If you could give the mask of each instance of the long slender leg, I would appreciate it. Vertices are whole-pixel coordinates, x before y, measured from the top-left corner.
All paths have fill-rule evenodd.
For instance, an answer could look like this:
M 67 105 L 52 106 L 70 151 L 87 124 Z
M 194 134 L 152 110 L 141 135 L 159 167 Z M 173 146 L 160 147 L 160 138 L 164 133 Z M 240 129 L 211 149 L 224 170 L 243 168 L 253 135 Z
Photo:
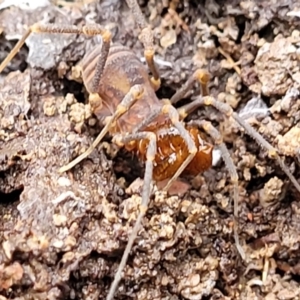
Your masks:
M 128 111 L 133 104 L 141 97 L 144 91 L 144 89 L 142 85 L 136 85 L 132 87 L 117 107 L 115 112 L 112 117 L 110 117 L 108 121 L 100 133 L 89 148 L 82 154 L 68 164 L 59 169 L 59 172 L 62 173 L 72 168 L 77 164 L 90 155 L 100 142 L 107 133 L 117 119 L 121 117 L 124 113 Z
M 182 123 L 179 119 L 179 115 L 176 109 L 169 103 L 170 104 L 165 104 L 162 109 L 162 113 L 167 114 L 168 114 L 170 119 L 172 123 L 179 132 L 180 136 L 182 137 L 186 144 L 188 148 L 189 154 L 185 161 L 184 161 L 173 176 L 168 182 L 164 189 L 166 191 L 170 188 L 171 184 L 176 180 L 185 169 L 192 160 L 196 154 L 197 152 L 197 148 L 192 138 L 189 133 L 185 128 Z
M 147 160 L 144 181 L 144 185 L 142 195 L 142 206 L 132 233 L 130 237 L 116 274 L 108 295 L 107 300 L 113 299 L 114 293 L 121 278 L 121 274 L 125 266 L 131 249 L 138 232 L 143 217 L 146 211 L 148 205 L 150 194 L 150 186 L 152 178 L 153 168 L 153 163 L 156 152 L 156 136 L 154 133 L 146 132 L 136 132 L 148 124 L 158 115 L 160 111 L 155 111 L 143 122 L 138 127 L 134 129 L 134 133 L 125 137 L 119 136 L 114 137 L 114 141 L 118 144 L 126 143 L 134 139 L 139 140 L 145 138 L 149 139 L 149 143 L 146 156 Z M 174 180 L 180 175 L 196 154 L 197 149 L 193 140 L 181 122 L 180 123 L 178 112 L 171 104 L 166 102 L 166 104 L 162 107 L 161 112 L 168 115 L 172 123 L 177 129 L 187 145 L 190 154 L 167 184 L 164 190 L 168 190 Z M 153 145 L 150 144 L 152 140 Z
M 225 144 L 223 143 L 221 134 L 219 132 L 210 122 L 201 120 L 196 120 L 189 122 L 189 126 L 190 125 L 196 126 L 204 129 L 213 139 L 217 148 L 220 149 L 222 157 L 225 163 L 233 184 L 234 188 L 234 236 L 237 249 L 241 256 L 244 261 L 245 259 L 245 254 L 243 249 L 240 244 L 238 234 L 238 202 L 239 196 L 238 179 L 238 175 L 236 169 L 229 152 Z
M 99 57 L 96 67 L 95 74 L 93 81 L 92 88 L 92 93 L 96 93 L 103 71 L 108 54 L 110 46 L 111 38 L 111 33 L 100 25 L 96 24 L 92 24 L 81 27 L 78 27 L 74 25 L 66 25 L 44 24 L 46 25 L 36 23 L 30 27 L 19 41 L 1 64 L 0 67 L 0 74 L 3 70 L 18 52 L 25 42 L 28 37 L 31 33 L 36 33 L 71 34 L 84 34 L 90 36 L 101 35 L 103 40 L 103 44 L 102 53 Z
M 108 294 L 106 300 L 112 300 L 114 296 L 117 287 L 121 279 L 121 276 L 125 266 L 134 242 L 138 234 L 141 224 L 143 218 L 147 210 L 150 198 L 150 194 L 151 184 L 153 172 L 153 163 L 156 153 L 157 149 L 156 142 L 156 135 L 151 132 L 138 132 L 125 136 L 119 135 L 115 136 L 114 141 L 118 144 L 125 144 L 133 140 L 147 139 L 149 142 L 146 154 L 146 163 L 144 179 L 144 183 L 142 193 L 142 201 L 139 214 L 130 236 L 124 252 L 119 266 L 112 283 Z
M 268 142 L 248 123 L 244 120 L 235 112 L 232 109 L 228 104 L 221 102 L 210 96 L 205 97 L 199 97 L 194 101 L 197 101 L 199 105 L 213 106 L 222 113 L 228 117 L 232 117 L 241 127 L 243 127 L 250 137 L 251 137 L 263 148 L 267 150 L 270 157 L 277 160 L 278 163 L 282 169 L 300 193 L 300 185 L 296 179 L 289 170 L 289 169 L 284 163 L 278 154 L 277 150 Z
M 244 128 L 248 135 L 254 139 L 261 147 L 267 150 L 270 157 L 277 160 L 278 163 L 282 169 L 299 192 L 300 192 L 300 185 L 296 179 L 289 170 L 282 160 L 278 154 L 277 150 L 258 133 L 250 124 L 245 121 L 235 112 L 232 109 L 228 104 L 221 102 L 210 96 L 203 97 L 199 96 L 192 102 L 178 109 L 178 113 L 182 116 L 185 116 L 189 113 L 193 111 L 197 108 L 201 106 L 212 106 L 222 113 L 227 117 L 231 117 L 243 128 Z
M 152 75 L 151 81 L 155 90 L 159 89 L 161 82 L 159 73 L 156 65 L 154 61 L 154 53 L 155 55 L 153 40 L 153 33 L 150 26 L 146 21 L 144 16 L 136 0 L 126 0 L 127 4 L 130 9 L 141 32 L 140 39 L 143 44 L 145 49 L 144 51 L 144 55 L 149 68 Z
M 197 109 L 202 106 L 204 106 L 204 102 L 202 98 L 200 99 L 202 100 L 197 99 L 183 106 L 178 108 L 177 110 L 179 115 L 180 115 L 181 119 L 184 119 L 190 114 Z
M 187 93 L 193 86 L 196 80 L 200 83 L 201 90 L 201 94 L 202 96 L 206 96 L 209 94 L 208 89 L 208 83 L 210 79 L 210 75 L 207 71 L 202 69 L 197 69 L 193 74 L 183 86 L 174 94 L 170 100 L 173 105 L 175 104 L 184 97 Z
M 208 106 L 212 106 L 228 117 L 233 117 L 245 130 L 256 142 L 269 152 L 269 156 L 275 158 L 282 169 L 300 193 L 300 186 L 296 179 L 289 170 L 287 166 L 283 162 L 278 154 L 276 149 L 261 136 L 250 124 L 245 121 L 236 113 L 232 109 L 229 105 L 221 102 L 210 96 L 202 97 L 200 96 L 190 103 L 178 109 L 178 112 L 181 117 L 184 118 L 190 113 L 199 107 L 204 105 Z M 217 146 L 221 149 L 222 156 L 229 171 L 231 177 L 234 184 L 234 205 L 235 225 L 234 232 L 237 248 L 242 258 L 244 253 L 241 247 L 238 239 L 237 228 L 238 204 L 238 190 L 237 183 L 235 183 L 235 175 L 236 171 L 225 145 L 222 143 Z M 194 121 L 194 125 L 195 124 L 202 127 L 206 131 L 215 139 L 217 144 L 219 139 L 217 133 L 212 129 L 211 125 L 207 125 L 207 122 L 198 121 Z

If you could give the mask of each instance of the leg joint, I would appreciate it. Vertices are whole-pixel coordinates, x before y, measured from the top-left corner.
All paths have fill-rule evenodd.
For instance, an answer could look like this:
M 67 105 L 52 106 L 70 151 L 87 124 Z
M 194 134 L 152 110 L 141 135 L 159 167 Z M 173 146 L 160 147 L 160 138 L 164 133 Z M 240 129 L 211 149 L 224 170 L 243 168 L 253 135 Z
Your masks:
M 163 105 L 162 109 L 162 113 L 168 115 L 173 125 L 176 125 L 179 121 L 179 115 L 177 111 L 170 103 L 167 103 Z
M 278 157 L 278 154 L 275 148 L 272 148 L 268 150 L 268 154 L 270 158 L 274 158 Z
M 141 85 L 134 85 L 131 89 L 131 93 L 133 97 L 133 98 L 137 99 L 141 98 L 141 97 L 144 92 L 144 87 Z
M 91 24 L 84 26 L 82 29 L 82 31 L 85 35 L 90 36 L 101 35 L 104 42 L 110 42 L 111 38 L 111 34 L 110 31 L 97 24 Z
M 207 71 L 202 69 L 199 69 L 194 72 L 193 77 L 197 80 L 202 84 L 207 84 L 210 80 L 210 75 Z

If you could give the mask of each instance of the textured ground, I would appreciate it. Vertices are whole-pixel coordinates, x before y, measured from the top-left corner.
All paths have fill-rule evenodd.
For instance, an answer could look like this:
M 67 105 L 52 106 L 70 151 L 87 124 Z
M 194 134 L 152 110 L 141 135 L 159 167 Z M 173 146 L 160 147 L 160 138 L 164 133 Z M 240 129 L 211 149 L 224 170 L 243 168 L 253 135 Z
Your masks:
M 0 299 L 104 299 L 135 221 L 140 198 L 129 185 L 136 179 L 143 176 L 143 170 L 129 154 L 121 150 L 117 153 L 109 138 L 86 160 L 65 175 L 59 175 L 57 169 L 85 150 L 99 131 L 99 125 L 91 113 L 82 84 L 74 81 L 72 68 L 96 40 L 72 35 L 66 36 L 32 35 L 0 78 Z M 300 217 L 299 194 L 276 163 L 233 122 L 211 109 L 201 109 L 190 117 L 211 120 L 221 131 L 238 171 L 240 192 L 239 232 L 248 261 L 241 261 L 235 247 L 232 230 L 232 187 L 227 170 L 221 160 L 214 168 L 194 178 L 181 178 L 190 190 L 178 190 L 179 195 L 168 196 L 159 192 L 154 195 L 141 231 L 134 247 L 115 299 L 300 299 L 299 275 Z M 187 79 L 197 67 L 208 69 L 212 76 L 210 91 L 217 98 L 228 103 L 278 149 L 295 177 L 299 179 L 300 109 L 299 91 L 300 79 L 299 59 L 300 55 L 300 7 L 296 0 L 196 1 L 140 0 L 141 8 L 154 29 L 158 64 L 162 78 L 162 87 L 158 92 L 159 97 L 170 97 Z M 138 31 L 124 1 L 105 0 L 60 7 L 50 5 L 31 11 L 12 6 L 0 11 L 0 60 L 2 61 L 28 25 L 38 21 L 73 24 L 96 22 L 106 25 L 113 33 L 114 41 L 130 46 L 141 58 L 143 49 L 137 39 Z M 180 104 L 200 91 L 196 85 L 189 97 Z

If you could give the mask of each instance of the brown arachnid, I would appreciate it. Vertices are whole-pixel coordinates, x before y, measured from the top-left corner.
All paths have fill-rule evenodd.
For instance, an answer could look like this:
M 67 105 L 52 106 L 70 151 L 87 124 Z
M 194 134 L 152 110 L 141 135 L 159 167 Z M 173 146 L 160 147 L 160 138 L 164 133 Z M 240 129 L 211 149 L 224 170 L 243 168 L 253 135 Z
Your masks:
M 154 92 L 160 87 L 160 78 L 154 59 L 153 33 L 145 19 L 136 0 L 126 0 L 129 7 L 141 32 L 140 39 L 144 46 L 144 56 L 153 77 L 149 78 L 148 71 L 132 50 L 123 46 L 111 45 L 111 33 L 99 24 L 87 25 L 80 28 L 76 26 L 57 26 L 53 24 L 44 25 L 38 24 L 32 25 L 0 66 L 0 73 L 23 45 L 27 37 L 32 33 L 67 33 L 84 34 L 88 36 L 102 35 L 102 43 L 86 54 L 80 65 L 83 82 L 89 94 L 89 101 L 95 115 L 105 126 L 88 150 L 67 165 L 61 168 L 59 172 L 65 172 L 73 167 L 89 155 L 109 131 L 113 136 L 113 142 L 137 154 L 141 160 L 145 162 L 145 172 L 140 211 L 109 292 L 107 299 L 112 300 L 116 290 L 129 255 L 147 209 L 150 197 L 152 180 L 157 181 L 169 179 L 168 183 L 164 189 L 168 190 L 172 182 L 184 172 L 196 175 L 211 167 L 213 146 L 205 141 L 199 130 L 199 127 L 212 137 L 215 142 L 214 147 L 220 149 L 234 186 L 234 235 L 236 246 L 243 260 L 245 255 L 238 238 L 237 231 L 238 203 L 238 174 L 228 151 L 219 132 L 208 121 L 198 120 L 185 124 L 184 120 L 187 115 L 202 106 L 212 106 L 228 117 L 232 117 L 259 144 L 266 149 L 271 157 L 275 158 L 280 166 L 300 193 L 299 184 L 279 156 L 276 150 L 257 132 L 225 103 L 219 102 L 208 94 L 207 84 L 209 79 L 208 72 L 201 70 L 196 70 L 190 78 L 174 95 L 170 100 L 159 100 Z M 192 87 L 195 81 L 199 81 L 202 93 L 195 100 L 176 110 L 173 105 L 185 96 Z

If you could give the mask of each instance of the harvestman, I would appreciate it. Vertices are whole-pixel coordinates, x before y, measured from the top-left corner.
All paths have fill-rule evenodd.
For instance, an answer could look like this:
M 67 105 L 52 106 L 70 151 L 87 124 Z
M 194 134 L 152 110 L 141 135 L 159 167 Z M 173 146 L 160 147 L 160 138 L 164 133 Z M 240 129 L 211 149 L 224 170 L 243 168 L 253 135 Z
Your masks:
M 206 142 L 198 128 L 202 129 L 214 139 L 216 148 L 220 149 L 234 187 L 234 236 L 236 245 L 241 257 L 245 258 L 244 252 L 239 242 L 237 231 L 238 203 L 238 175 L 233 162 L 219 132 L 214 128 L 210 122 L 201 120 L 192 121 L 187 124 L 183 122 L 187 115 L 202 106 L 212 106 L 228 117 L 232 117 L 259 144 L 268 151 L 270 157 L 275 158 L 282 169 L 300 193 L 300 185 L 279 156 L 276 149 L 271 146 L 267 141 L 226 104 L 219 102 L 209 95 L 207 85 L 210 76 L 203 70 L 196 70 L 186 83 L 178 90 L 170 100 L 159 101 L 154 92 L 160 87 L 160 76 L 154 61 L 153 33 L 145 19 L 136 0 L 126 0 L 129 7 L 141 32 L 140 39 L 144 46 L 144 55 L 152 77 L 148 78 L 148 72 L 139 59 L 132 50 L 122 46 L 111 45 L 111 33 L 99 24 L 87 25 L 82 27 L 50 24 L 46 25 L 38 24 L 32 25 L 6 58 L 0 65 L 0 74 L 7 65 L 21 48 L 28 36 L 32 33 L 61 33 L 84 34 L 88 36 L 102 35 L 102 43 L 87 53 L 80 64 L 82 78 L 89 95 L 89 101 L 94 113 L 105 126 L 87 151 L 65 166 L 61 168 L 59 172 L 65 172 L 89 156 L 105 135 L 109 132 L 113 135 L 113 142 L 124 147 L 129 151 L 133 151 L 146 163 L 140 211 L 127 244 L 119 266 L 107 296 L 107 300 L 113 299 L 116 290 L 129 255 L 147 209 L 150 198 L 151 180 L 158 181 L 169 178 L 168 185 L 163 189 L 168 190 L 172 182 L 185 171 L 191 174 L 198 174 L 211 167 L 213 146 Z M 183 98 L 192 87 L 197 80 L 201 87 L 201 95 L 192 102 L 176 110 L 173 105 Z

